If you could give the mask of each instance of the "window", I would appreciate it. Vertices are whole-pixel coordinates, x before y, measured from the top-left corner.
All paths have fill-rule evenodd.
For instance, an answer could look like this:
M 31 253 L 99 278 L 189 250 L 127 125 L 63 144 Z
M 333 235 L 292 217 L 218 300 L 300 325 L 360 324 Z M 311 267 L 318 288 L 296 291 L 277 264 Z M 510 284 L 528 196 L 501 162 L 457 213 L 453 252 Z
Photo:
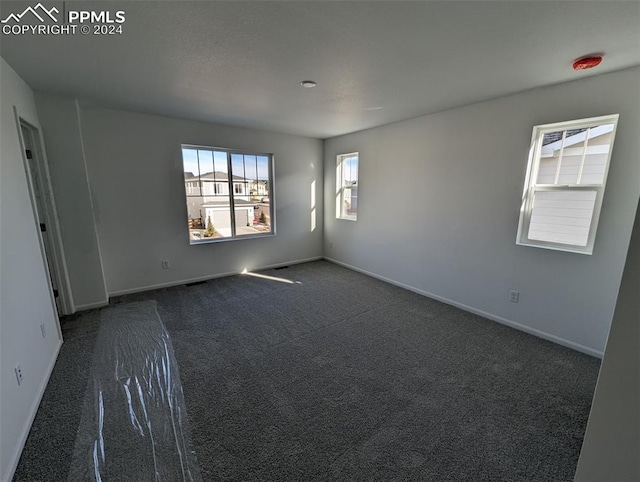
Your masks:
M 347 154 L 338 155 L 337 159 L 336 176 L 336 218 L 357 221 L 358 199 L 358 170 L 359 154 L 356 152 Z
M 190 195 L 195 195 L 200 192 L 199 191 L 199 186 L 197 182 L 187 182 L 187 194 Z
M 516 244 L 587 254 L 592 254 L 618 119 L 618 114 L 602 117 L 538 126 L 534 127 L 518 228 Z
M 272 154 L 250 153 L 218 148 L 183 145 L 182 150 L 190 245 L 217 241 L 275 234 L 273 202 L 269 203 L 267 198 L 272 198 L 273 175 Z M 248 186 L 259 186 L 251 194 Z

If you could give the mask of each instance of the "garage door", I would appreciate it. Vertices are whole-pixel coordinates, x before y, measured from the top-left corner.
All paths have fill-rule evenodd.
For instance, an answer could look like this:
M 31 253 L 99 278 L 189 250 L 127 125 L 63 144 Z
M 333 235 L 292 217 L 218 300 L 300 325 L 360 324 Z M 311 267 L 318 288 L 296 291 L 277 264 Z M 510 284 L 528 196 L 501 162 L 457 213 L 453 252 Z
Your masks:
M 207 210 L 209 215 L 211 215 L 212 223 L 216 229 L 227 229 L 231 227 L 230 213 L 229 211 Z
M 248 210 L 244 209 L 236 209 L 235 211 L 236 225 L 237 227 L 241 227 L 249 225 L 249 223 Z

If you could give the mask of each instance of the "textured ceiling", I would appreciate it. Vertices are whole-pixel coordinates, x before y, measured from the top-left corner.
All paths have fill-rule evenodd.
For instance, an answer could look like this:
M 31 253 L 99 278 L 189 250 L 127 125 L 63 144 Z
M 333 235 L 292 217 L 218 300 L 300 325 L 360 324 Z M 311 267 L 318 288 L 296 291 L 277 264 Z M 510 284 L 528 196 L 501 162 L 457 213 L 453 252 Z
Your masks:
M 127 13 L 122 36 L 82 36 L 2 35 L 1 56 L 36 90 L 62 94 L 111 107 L 324 138 L 330 137 L 554 83 L 568 81 L 640 64 L 640 1 L 582 1 L 438 2 L 324 1 L 98 2 L 66 2 L 65 9 L 123 10 Z M 595 51 L 607 54 L 601 66 L 591 71 L 574 72 L 570 65 L 575 58 Z M 0 2 L 1 18 L 36 2 Z M 304 90 L 298 82 L 308 79 L 316 80 L 318 87 Z M 44 2 L 46 6 L 57 5 L 62 11 L 62 2 Z

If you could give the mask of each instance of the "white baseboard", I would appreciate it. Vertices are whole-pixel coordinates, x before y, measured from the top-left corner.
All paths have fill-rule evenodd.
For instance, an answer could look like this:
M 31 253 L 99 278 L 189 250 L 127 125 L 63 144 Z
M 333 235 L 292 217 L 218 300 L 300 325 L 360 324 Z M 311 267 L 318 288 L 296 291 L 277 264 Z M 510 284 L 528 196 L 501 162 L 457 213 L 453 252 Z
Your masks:
M 594 349 L 536 329 L 522 324 L 455 301 L 414 287 L 397 281 L 348 264 L 332 258 L 324 256 L 325 260 L 372 277 L 389 283 L 427 297 L 456 307 L 469 312 L 538 337 L 595 357 L 602 359 L 604 353 Z
M 29 412 L 27 420 L 19 437 L 13 453 L 11 457 L 7 468 L 2 478 L 2 482 L 9 482 L 12 480 L 25 444 L 34 420 L 41 401 L 58 357 L 59 352 L 63 342 L 59 340 L 46 372 L 39 386 Z
M 75 306 L 75 311 L 81 311 L 98 308 L 106 306 L 110 303 L 108 298 L 105 300 L 93 303 L 78 305 Z
M 187 284 L 197 282 L 206 281 L 219 278 L 241 274 L 241 271 L 231 271 L 229 272 L 219 273 L 215 275 L 209 275 L 201 277 L 180 280 L 146 286 L 138 287 L 130 289 L 114 291 L 109 293 L 109 297 L 114 297 L 124 295 L 137 293 Z M 268 269 L 291 265 L 304 263 L 323 259 L 323 256 L 317 256 L 308 258 L 288 261 L 267 265 L 252 268 L 252 271 Z

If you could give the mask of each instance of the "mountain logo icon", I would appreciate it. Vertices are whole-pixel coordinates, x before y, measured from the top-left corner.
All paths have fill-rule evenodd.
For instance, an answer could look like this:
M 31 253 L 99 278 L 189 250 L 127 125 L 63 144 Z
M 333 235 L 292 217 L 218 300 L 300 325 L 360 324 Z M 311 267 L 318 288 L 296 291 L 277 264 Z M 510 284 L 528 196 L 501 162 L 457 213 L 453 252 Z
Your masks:
M 21 14 L 17 14 L 13 13 L 9 15 L 4 19 L 0 21 L 3 24 L 8 23 L 12 20 L 17 23 L 20 23 L 23 17 L 28 13 L 33 14 L 41 23 L 45 23 L 45 15 L 47 16 L 55 22 L 58 22 L 57 18 L 52 14 L 58 14 L 59 10 L 55 7 L 54 7 L 49 10 L 44 7 L 40 2 L 34 7 L 28 6 Z

